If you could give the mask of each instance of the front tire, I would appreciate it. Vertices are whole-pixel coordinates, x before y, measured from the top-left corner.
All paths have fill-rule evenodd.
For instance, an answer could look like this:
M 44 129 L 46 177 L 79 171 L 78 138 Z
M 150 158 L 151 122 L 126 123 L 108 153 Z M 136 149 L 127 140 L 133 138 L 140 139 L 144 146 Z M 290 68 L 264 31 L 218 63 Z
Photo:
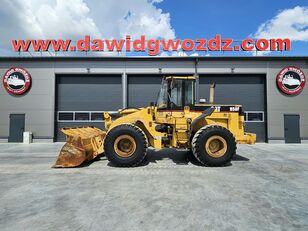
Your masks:
M 131 167 L 139 165 L 146 156 L 147 146 L 147 140 L 145 135 L 143 131 L 138 127 L 132 124 L 123 124 L 117 126 L 113 128 L 108 132 L 104 141 L 104 148 L 105 154 L 107 158 L 110 162 L 116 166 L 127 167 Z
M 199 129 L 194 136 L 192 140 L 192 151 L 194 155 L 199 162 L 204 165 L 215 166 L 220 166 L 225 164 L 231 161 L 231 159 L 234 154 L 236 150 L 236 142 L 234 137 L 232 133 L 227 129 L 221 126 L 215 125 L 208 125 Z

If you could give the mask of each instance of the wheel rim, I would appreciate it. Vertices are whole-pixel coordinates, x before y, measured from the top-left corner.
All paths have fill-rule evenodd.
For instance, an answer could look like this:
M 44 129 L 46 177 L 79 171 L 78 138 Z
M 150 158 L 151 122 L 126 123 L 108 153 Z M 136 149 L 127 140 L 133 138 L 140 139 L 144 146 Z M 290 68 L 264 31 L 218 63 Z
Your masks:
M 205 146 L 206 152 L 212 157 L 217 158 L 221 157 L 226 153 L 227 149 L 227 143 L 225 139 L 223 137 L 219 136 L 212 136 L 206 141 Z
M 118 137 L 117 137 L 114 143 L 114 149 L 117 155 L 118 155 L 121 157 L 129 157 L 133 155 L 136 150 L 136 143 L 133 137 L 132 137 L 128 135 L 122 135 Z

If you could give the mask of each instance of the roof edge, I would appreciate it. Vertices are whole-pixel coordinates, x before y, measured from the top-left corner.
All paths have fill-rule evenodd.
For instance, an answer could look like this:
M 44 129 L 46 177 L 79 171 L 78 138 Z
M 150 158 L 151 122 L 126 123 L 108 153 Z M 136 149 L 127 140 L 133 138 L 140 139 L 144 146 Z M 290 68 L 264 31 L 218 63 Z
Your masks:
M 173 57 L 167 56 L 163 57 L 159 56 L 131 56 L 121 57 L 117 56 L 95 57 L 83 57 L 79 56 L 73 57 L 66 56 L 50 57 L 21 57 L 5 56 L 0 57 L 0 61 L 58 61 L 67 61 L 82 60 L 97 61 L 120 60 L 258 60 L 262 61 L 277 60 L 303 60 L 308 61 L 308 56 L 247 56 L 190 56 L 183 56 Z

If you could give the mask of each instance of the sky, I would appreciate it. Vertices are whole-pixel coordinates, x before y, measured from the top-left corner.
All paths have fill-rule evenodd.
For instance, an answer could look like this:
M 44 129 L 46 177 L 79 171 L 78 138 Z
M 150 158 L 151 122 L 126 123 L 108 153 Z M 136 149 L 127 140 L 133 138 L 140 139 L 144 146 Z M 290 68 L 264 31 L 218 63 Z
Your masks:
M 217 34 L 237 40 L 241 40 L 250 37 L 254 39 L 261 38 L 290 38 L 292 43 L 291 51 L 277 52 L 259 52 L 257 55 L 288 55 L 301 56 L 308 55 L 308 0 L 257 0 L 253 1 L 241 0 L 228 1 L 198 0 L 181 1 L 176 0 L 57 0 L 0 0 L 1 5 L 0 12 L 0 56 L 37 55 L 43 54 L 20 54 L 12 52 L 10 39 L 69 39 L 76 40 L 81 38 L 85 35 L 89 35 L 94 38 L 109 39 L 113 38 L 120 39 L 130 34 L 133 38 L 144 35 L 152 39 L 159 39 L 212 38 Z M 230 56 L 234 55 L 247 56 L 256 55 L 255 52 L 184 52 L 179 51 L 175 52 L 164 52 L 158 55 L 169 55 Z M 98 55 L 120 55 L 118 54 L 104 53 Z M 135 53 L 121 54 L 122 55 L 136 55 Z M 49 53 L 42 55 L 53 55 Z

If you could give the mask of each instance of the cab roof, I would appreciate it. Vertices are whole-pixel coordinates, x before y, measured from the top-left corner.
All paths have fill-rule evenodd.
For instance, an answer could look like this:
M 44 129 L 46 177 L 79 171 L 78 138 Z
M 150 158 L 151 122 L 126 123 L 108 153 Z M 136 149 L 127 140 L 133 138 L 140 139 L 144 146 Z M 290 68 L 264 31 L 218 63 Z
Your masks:
M 165 76 L 167 77 L 163 77 L 168 80 L 169 79 L 182 79 L 186 80 L 189 79 L 194 80 L 197 78 L 194 76 Z

